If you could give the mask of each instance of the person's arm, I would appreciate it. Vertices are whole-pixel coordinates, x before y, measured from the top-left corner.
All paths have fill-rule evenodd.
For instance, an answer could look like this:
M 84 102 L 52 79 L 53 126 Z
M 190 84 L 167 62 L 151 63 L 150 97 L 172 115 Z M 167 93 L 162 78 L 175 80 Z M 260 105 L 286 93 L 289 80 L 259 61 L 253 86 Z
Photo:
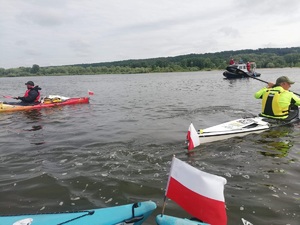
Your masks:
M 299 106 L 300 106 L 300 98 L 293 93 L 292 96 L 292 102 L 294 102 L 294 105 Z
M 259 90 L 259 91 L 254 94 L 254 97 L 257 99 L 263 98 L 262 97 L 265 92 L 266 92 L 267 88 L 268 87 L 265 87 Z
M 25 102 L 29 103 L 34 102 L 34 101 L 38 95 L 38 92 L 35 90 L 31 90 L 28 94 L 28 96 L 26 97 L 18 97 L 18 99 L 23 100 L 21 101 Z
M 274 85 L 274 83 L 269 82 L 267 86 L 267 87 L 262 88 L 262 89 L 255 93 L 254 97 L 257 99 L 263 98 L 262 97 L 264 93 L 265 93 L 268 88 L 272 88 Z

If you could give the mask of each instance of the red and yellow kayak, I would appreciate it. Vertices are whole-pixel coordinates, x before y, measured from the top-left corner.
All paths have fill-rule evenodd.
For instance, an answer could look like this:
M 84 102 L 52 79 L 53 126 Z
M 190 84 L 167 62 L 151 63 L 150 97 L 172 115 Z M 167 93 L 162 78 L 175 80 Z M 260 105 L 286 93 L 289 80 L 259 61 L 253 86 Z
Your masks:
M 55 98 L 48 98 L 50 97 L 44 98 L 41 102 L 41 103 L 33 105 L 29 105 L 23 106 L 25 105 L 10 104 L 0 102 L 0 112 L 8 112 L 19 111 L 36 109 L 47 108 L 59 106 L 69 105 L 80 104 L 88 104 L 89 102 L 89 97 L 81 97 L 71 98 L 55 96 Z

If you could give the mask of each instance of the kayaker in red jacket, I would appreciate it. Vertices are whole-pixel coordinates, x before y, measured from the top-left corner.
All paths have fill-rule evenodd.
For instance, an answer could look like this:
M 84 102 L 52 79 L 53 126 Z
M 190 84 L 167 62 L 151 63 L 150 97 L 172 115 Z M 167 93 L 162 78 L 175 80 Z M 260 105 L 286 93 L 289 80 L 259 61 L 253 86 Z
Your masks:
M 34 82 L 32 81 L 28 81 L 28 82 L 24 84 L 27 85 L 27 89 L 23 97 L 16 97 L 14 98 L 23 101 L 20 103 L 25 104 L 38 104 L 40 99 L 40 94 L 39 90 L 41 90 L 42 89 L 38 86 L 34 86 Z

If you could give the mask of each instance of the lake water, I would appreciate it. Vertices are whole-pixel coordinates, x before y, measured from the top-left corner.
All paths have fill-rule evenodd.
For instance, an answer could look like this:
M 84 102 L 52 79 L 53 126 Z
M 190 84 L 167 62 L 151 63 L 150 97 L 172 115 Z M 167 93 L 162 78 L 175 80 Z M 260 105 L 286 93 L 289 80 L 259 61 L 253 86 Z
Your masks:
M 186 153 L 185 138 L 187 130 L 191 122 L 199 129 L 242 117 L 259 114 L 261 105 L 252 95 L 266 84 L 253 79 L 223 80 L 222 71 L 203 72 L 121 75 L 101 75 L 46 77 L 1 78 L 1 95 L 22 95 L 27 87 L 23 84 L 30 79 L 42 87 L 42 95 L 55 94 L 66 96 L 87 96 L 88 89 L 96 93 L 91 97 L 90 104 L 70 106 L 26 112 L 0 113 L 1 134 L 0 167 L 0 214 L 32 213 L 68 211 L 99 207 L 107 207 L 152 199 L 159 206 L 145 224 L 151 225 L 155 224 L 155 216 L 161 212 L 164 194 L 173 155 L 197 168 L 226 178 L 225 197 L 228 219 L 228 224 L 242 224 L 241 217 L 256 225 L 261 224 L 280 225 L 284 224 L 297 225 L 300 220 L 300 140 L 300 124 L 238 138 L 202 145 L 196 148 L 192 155 Z M 300 93 L 300 69 L 287 69 L 269 69 L 257 70 L 262 73 L 260 79 L 274 82 L 282 74 L 297 82 L 290 89 Z M 188 214 L 175 203 L 169 200 L 164 214 L 190 218 Z

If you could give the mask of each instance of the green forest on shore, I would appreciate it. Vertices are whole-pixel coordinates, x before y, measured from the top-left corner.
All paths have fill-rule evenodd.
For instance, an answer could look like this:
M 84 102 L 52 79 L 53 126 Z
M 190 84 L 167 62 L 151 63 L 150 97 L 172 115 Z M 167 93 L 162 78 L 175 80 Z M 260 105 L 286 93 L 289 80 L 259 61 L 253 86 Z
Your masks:
M 120 61 L 85 64 L 80 64 L 57 66 L 52 66 L 40 67 L 39 65 L 35 64 L 30 67 L 24 67 L 5 69 L 0 67 L 0 77 L 36 76 L 80 75 L 105 74 L 130 74 L 147 73 L 170 72 L 179 72 L 211 70 L 221 70 L 225 69 L 229 62 L 230 58 L 234 58 L 236 61 L 243 60 L 244 62 L 251 61 L 256 62 L 257 68 L 273 68 L 296 67 L 300 67 L 300 47 L 293 47 L 291 48 L 268 48 L 253 50 L 223 51 L 223 52 L 199 54 L 192 54 L 169 57 L 164 57 L 145 59 L 126 60 Z

